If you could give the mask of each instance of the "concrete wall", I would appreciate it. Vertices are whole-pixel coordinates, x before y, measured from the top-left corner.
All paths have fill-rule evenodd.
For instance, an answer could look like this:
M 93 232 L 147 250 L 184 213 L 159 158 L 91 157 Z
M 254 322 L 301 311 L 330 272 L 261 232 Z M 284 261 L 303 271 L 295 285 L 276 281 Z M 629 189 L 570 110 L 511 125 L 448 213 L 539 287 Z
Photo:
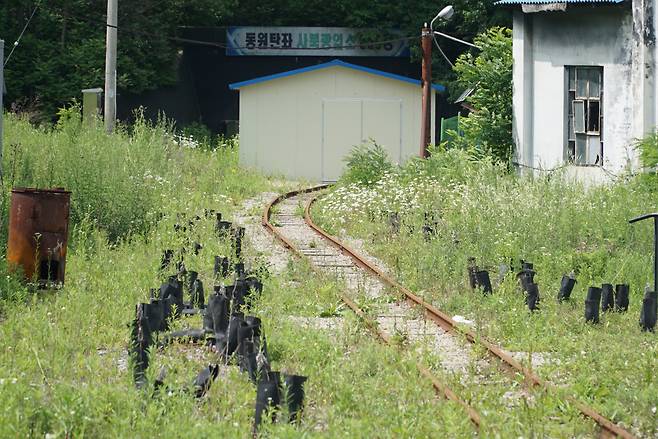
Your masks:
M 657 0 L 634 0 L 633 5 L 585 7 L 569 5 L 566 12 L 547 12 L 524 14 L 519 10 L 514 14 L 514 133 L 517 145 L 519 163 L 535 168 L 551 169 L 565 164 L 566 124 L 567 104 L 565 66 L 603 66 L 603 124 L 604 160 L 603 167 L 573 167 L 567 171 L 575 177 L 601 181 L 622 170 L 628 163 L 637 164 L 637 156 L 632 146 L 635 140 L 654 127 L 657 104 L 655 97 L 655 44 L 647 46 L 648 39 L 642 40 L 638 26 L 645 30 L 651 10 L 647 4 Z M 637 17 L 638 10 L 643 12 L 642 18 Z M 650 14 L 651 24 L 656 16 Z
M 413 84 L 341 67 L 330 67 L 243 87 L 240 91 L 240 164 L 256 168 L 268 174 L 307 179 L 312 181 L 333 180 L 341 173 L 333 168 L 342 165 L 342 159 L 355 143 L 373 137 L 386 148 L 392 161 L 401 162 L 418 153 L 420 140 L 421 87 Z M 393 112 L 396 101 L 401 109 Z M 398 125 L 400 130 L 386 129 Z

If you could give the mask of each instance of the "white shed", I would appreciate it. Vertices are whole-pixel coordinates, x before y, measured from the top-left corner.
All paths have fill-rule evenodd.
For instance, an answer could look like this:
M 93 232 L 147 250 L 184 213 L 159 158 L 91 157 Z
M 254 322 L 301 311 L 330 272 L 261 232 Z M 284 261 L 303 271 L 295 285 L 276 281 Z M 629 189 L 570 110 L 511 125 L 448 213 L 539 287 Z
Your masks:
M 336 181 L 344 169 L 344 159 L 354 146 L 372 139 L 384 147 L 393 162 L 400 163 L 419 153 L 420 137 L 422 89 L 418 80 L 335 60 L 326 63 L 258 78 L 229 85 L 232 90 L 240 89 L 240 165 L 258 169 L 268 174 L 279 175 L 294 179 L 303 178 L 315 181 Z M 442 86 L 432 85 L 432 109 L 434 105 L 436 91 L 444 91 Z M 432 117 L 432 133 L 434 133 L 434 117 Z

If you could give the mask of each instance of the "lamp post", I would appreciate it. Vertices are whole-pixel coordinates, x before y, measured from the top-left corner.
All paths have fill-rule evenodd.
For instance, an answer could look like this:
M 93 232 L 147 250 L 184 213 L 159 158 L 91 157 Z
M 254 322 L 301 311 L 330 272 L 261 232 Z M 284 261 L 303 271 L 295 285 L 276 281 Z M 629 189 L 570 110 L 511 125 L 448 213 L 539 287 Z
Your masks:
M 450 5 L 443 8 L 434 18 L 431 22 L 429 29 L 426 22 L 421 31 L 421 41 L 423 57 L 422 60 L 422 91 L 421 124 L 420 149 L 420 158 L 427 158 L 427 147 L 431 142 L 431 120 L 432 110 L 431 105 L 432 101 L 431 96 L 431 68 L 432 52 L 433 24 L 438 19 L 449 20 L 454 14 L 454 8 Z

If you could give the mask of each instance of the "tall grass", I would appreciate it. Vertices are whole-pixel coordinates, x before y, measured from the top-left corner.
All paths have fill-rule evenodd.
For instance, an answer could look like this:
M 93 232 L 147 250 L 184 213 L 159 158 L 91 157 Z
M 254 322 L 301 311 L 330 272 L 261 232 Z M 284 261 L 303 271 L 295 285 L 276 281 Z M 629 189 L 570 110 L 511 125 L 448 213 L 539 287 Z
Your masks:
M 255 396 L 254 386 L 234 366 L 223 371 L 202 400 L 195 399 L 187 389 L 202 366 L 219 361 L 217 355 L 200 345 L 175 344 L 152 353 L 148 376 L 151 383 L 162 367 L 167 367 L 166 389 L 157 396 L 135 389 L 127 359 L 129 327 L 137 302 L 148 300 L 149 288 L 158 287 L 168 273 L 159 272 L 162 250 L 169 248 L 177 250 L 196 241 L 205 245 L 198 256 L 187 253 L 186 268 L 199 271 L 207 292 L 211 291 L 213 255 L 227 252 L 227 243 L 215 236 L 212 218 L 203 219 L 183 234 L 175 232 L 173 225 L 202 214 L 205 207 L 221 211 L 228 220 L 244 200 L 261 192 L 292 189 L 292 185 L 275 185 L 259 174 L 237 166 L 237 149 L 227 145 L 210 152 L 207 147 L 189 148 L 189 142 L 176 142 L 167 124 L 152 126 L 142 121 L 109 137 L 98 127 L 84 127 L 74 114 L 52 130 L 36 129 L 14 115 L 7 116 L 7 143 L 16 145 L 5 158 L 5 199 L 12 184 L 46 187 L 63 186 L 72 191 L 71 245 L 67 258 L 66 284 L 60 291 L 27 294 L 18 279 L 7 277 L 5 262 L 0 262 L 0 378 L 0 437 L 251 437 Z M 335 306 L 341 286 L 313 275 L 309 268 L 291 261 L 285 273 L 267 278 L 262 298 L 253 311 L 262 319 L 274 369 L 309 375 L 306 390 L 307 407 L 299 427 L 282 423 L 263 426 L 263 437 L 303 437 L 321 435 L 338 437 L 433 436 L 465 437 L 474 431 L 458 406 L 437 399 L 406 357 L 376 343 L 353 321 L 332 332 L 316 331 L 296 323 L 290 316 L 304 316 L 312 319 Z M 176 321 L 176 327 L 201 327 L 200 316 Z M 245 253 L 253 265 L 265 262 L 245 241 Z
M 504 167 L 486 159 L 476 160 L 465 151 L 451 150 L 446 152 L 435 152 L 430 159 L 413 161 L 403 168 L 393 170 L 371 185 L 342 182 L 318 205 L 315 214 L 322 225 L 335 233 L 344 232 L 364 239 L 371 251 L 385 260 L 396 276 L 431 302 L 454 314 L 464 315 L 475 321 L 478 331 L 500 342 L 509 350 L 540 352 L 554 360 L 543 366 L 542 374 L 566 386 L 611 417 L 633 425 L 648 436 L 657 434 L 655 419 L 657 379 L 646 370 L 658 368 L 658 347 L 655 334 L 641 333 L 638 320 L 645 285 L 653 281 L 653 233 L 651 224 L 628 225 L 628 220 L 639 214 L 656 211 L 657 197 L 655 179 L 630 178 L 597 187 L 586 187 L 559 174 L 534 178 L 510 175 Z M 499 264 L 512 265 L 518 270 L 520 258 L 534 263 L 542 299 L 540 312 L 532 314 L 527 310 L 513 271 L 507 274 L 489 298 L 470 291 L 467 281 L 467 266 L 469 257 L 476 258 L 478 265 L 490 271 L 493 282 L 497 284 Z M 584 324 L 584 298 L 587 287 L 603 283 L 629 283 L 631 287 L 631 306 L 627 314 L 603 314 L 601 326 Z M 557 304 L 556 299 L 562 275 L 574 271 L 578 282 L 570 303 Z M 391 228 L 389 218 L 396 213 L 402 225 L 397 233 Z
M 196 145 L 192 142 L 177 142 L 170 124 L 164 121 L 154 125 L 139 117 L 132 127 L 120 127 L 114 135 L 108 136 L 100 123 L 88 126 L 81 122 L 77 107 L 62 111 L 59 123 L 53 128 L 34 129 L 27 120 L 8 114 L 3 166 L 4 174 L 2 221 L 5 228 L 7 220 L 7 197 L 11 188 L 16 186 L 45 188 L 62 187 L 72 191 L 71 208 L 71 220 L 73 225 L 89 221 L 108 233 L 111 240 L 147 230 L 158 216 L 171 207 L 181 194 L 202 185 L 207 195 L 213 180 L 224 180 L 222 173 L 235 166 L 236 158 L 232 147 L 222 147 L 209 154 L 189 148 Z M 207 205 L 211 199 L 202 201 Z

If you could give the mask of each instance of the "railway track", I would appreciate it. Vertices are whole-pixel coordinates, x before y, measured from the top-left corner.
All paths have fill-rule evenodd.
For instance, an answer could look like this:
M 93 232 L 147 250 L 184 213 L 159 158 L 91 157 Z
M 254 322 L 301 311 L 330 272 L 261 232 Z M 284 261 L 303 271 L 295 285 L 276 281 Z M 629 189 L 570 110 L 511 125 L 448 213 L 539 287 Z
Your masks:
M 386 343 L 391 344 L 399 325 L 405 322 L 411 327 L 412 339 L 423 336 L 442 340 L 439 349 L 441 354 L 459 353 L 460 338 L 467 340 L 472 347 L 477 346 L 484 349 L 490 358 L 510 374 L 523 376 L 523 386 L 553 392 L 557 390 L 555 386 L 544 380 L 497 345 L 471 330 L 457 324 L 451 317 L 427 302 L 384 272 L 374 261 L 367 259 L 341 241 L 325 232 L 312 221 L 310 214 L 311 207 L 318 198 L 317 192 L 328 188 L 327 184 L 279 195 L 266 206 L 262 218 L 262 223 L 286 248 L 299 257 L 308 259 L 316 270 L 332 273 L 345 280 L 348 290 L 378 296 L 386 289 L 397 292 L 404 298 L 403 302 L 389 305 L 387 310 L 374 318 L 361 308 L 354 299 L 345 293 L 341 294 L 342 301 L 363 320 L 372 331 Z M 600 437 L 635 438 L 633 434 L 573 397 L 565 397 L 567 401 L 579 410 L 583 416 L 598 424 Z M 482 419 L 478 411 L 445 383 L 440 380 L 423 364 L 417 363 L 418 371 L 430 381 L 435 390 L 440 394 L 462 406 L 476 428 L 480 427 Z M 423 322 L 428 320 L 434 323 L 433 328 L 423 327 L 420 319 L 412 316 L 420 311 L 423 315 Z M 464 369 L 463 365 L 447 364 L 448 368 Z

